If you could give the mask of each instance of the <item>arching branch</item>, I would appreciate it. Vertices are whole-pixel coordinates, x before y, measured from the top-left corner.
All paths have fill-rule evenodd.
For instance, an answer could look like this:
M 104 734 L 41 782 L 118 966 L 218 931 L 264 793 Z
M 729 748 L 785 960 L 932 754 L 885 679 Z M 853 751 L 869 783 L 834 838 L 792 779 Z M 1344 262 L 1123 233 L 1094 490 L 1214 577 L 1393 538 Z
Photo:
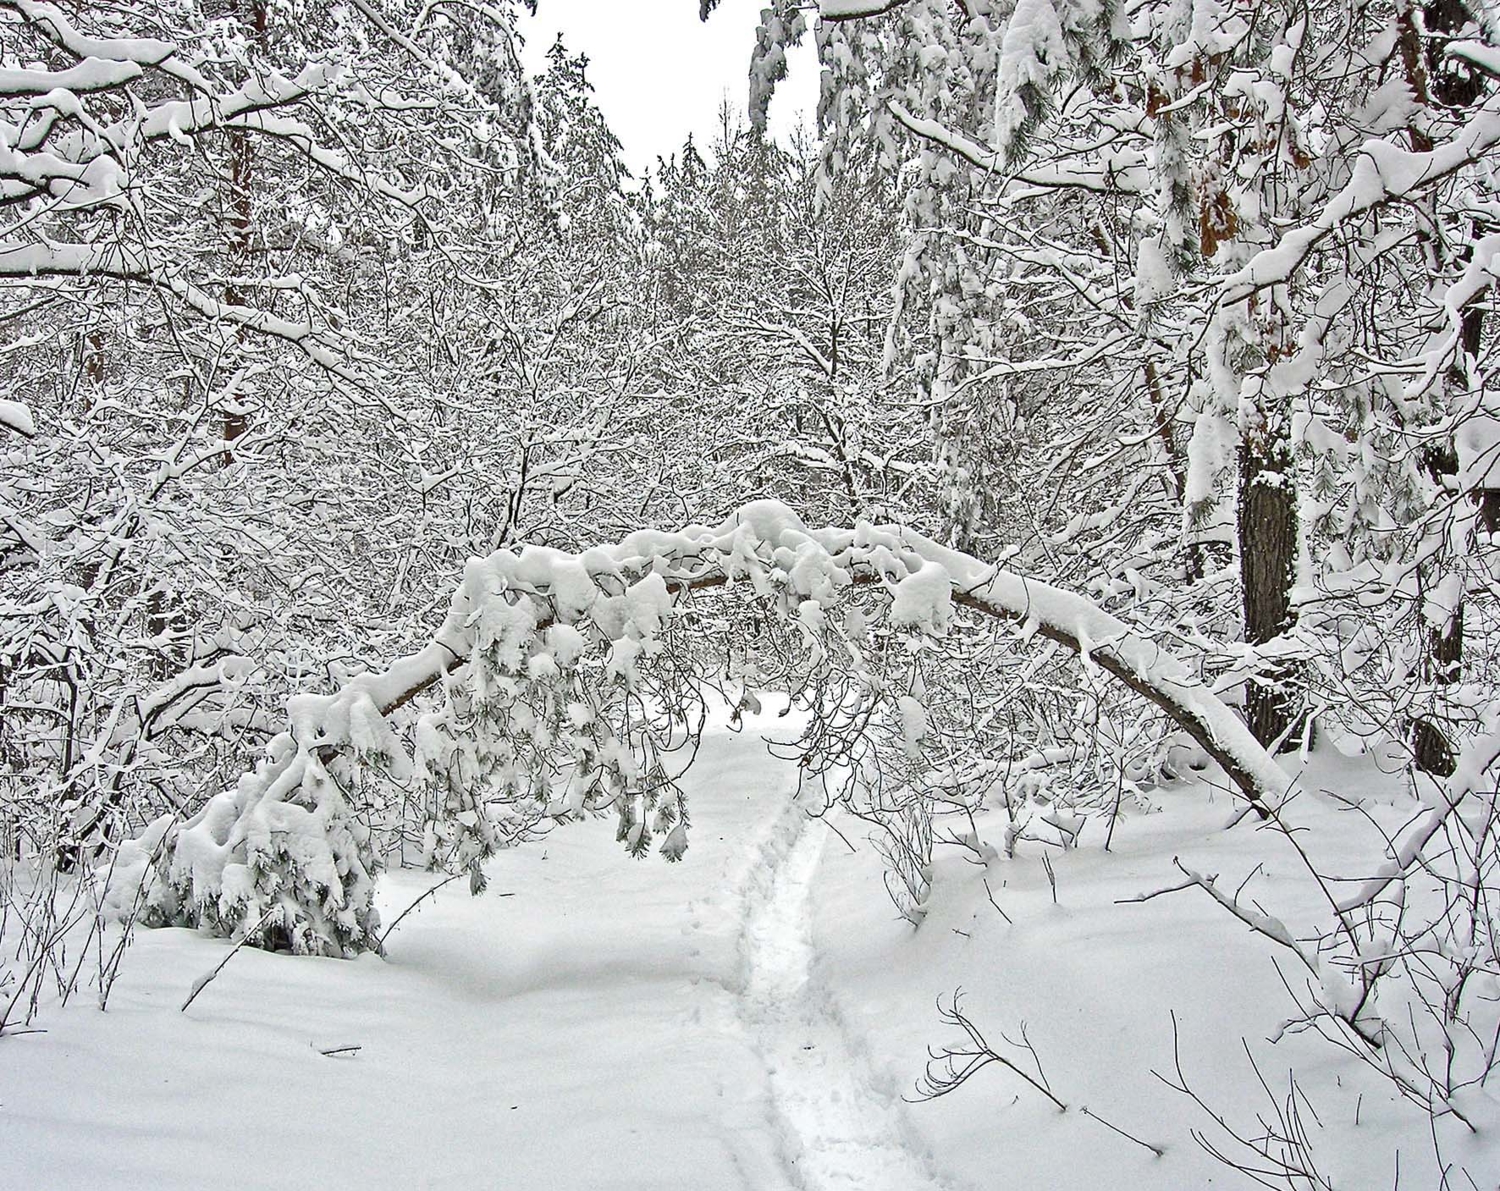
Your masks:
M 684 698 L 701 709 L 702 695 L 693 666 L 681 667 L 666 629 L 684 616 L 696 592 L 747 590 L 805 650 L 812 668 L 845 668 L 873 707 L 889 697 L 890 684 L 845 628 L 833 629 L 827 615 L 841 607 L 849 624 L 851 590 L 881 588 L 891 597 L 876 614 L 895 632 L 941 640 L 958 605 L 1067 647 L 1161 707 L 1221 764 L 1244 798 L 1264 811 L 1283 797 L 1290 781 L 1237 718 L 1178 658 L 1085 598 L 992 566 L 898 526 L 808 529 L 785 505 L 765 500 L 746 505 L 717 527 L 636 531 L 617 543 L 572 554 L 535 546 L 470 560 L 444 623 L 425 648 L 384 670 L 358 676 L 333 695 L 295 697 L 288 704 L 289 728 L 268 745 L 266 759 L 179 828 L 163 821 L 120 851 L 115 867 L 127 883 L 155 875 L 147 918 L 236 934 L 261 932 L 263 944 L 335 955 L 370 949 L 379 938 L 372 900 L 375 862 L 369 839 L 342 791 L 358 766 L 372 765 L 398 779 L 427 781 L 455 840 L 451 858 L 466 864 L 526 835 L 536 823 L 583 813 L 616 812 L 622 841 L 639 855 L 657 838 L 669 860 L 687 848 L 685 798 L 661 760 L 682 743 Z M 414 760 L 387 719 L 392 713 L 441 683 L 444 697 L 418 722 Z
M 986 564 L 899 526 L 807 530 L 791 511 L 773 502 L 754 502 L 713 531 L 633 535 L 618 546 L 588 551 L 597 560 L 609 557 L 623 575 L 661 574 L 673 594 L 724 586 L 734 578 L 729 542 L 738 527 L 775 525 L 789 539 L 784 543 L 776 533 L 760 541 L 772 550 L 817 545 L 828 565 L 844 569 L 851 584 L 898 583 L 929 563 L 946 571 L 953 602 L 984 615 L 1020 624 L 1023 629 L 1061 645 L 1099 667 L 1160 708 L 1210 755 L 1250 803 L 1274 805 L 1286 792 L 1291 780 L 1250 733 L 1236 714 L 1170 652 L 1082 596 Z M 451 618 L 427 649 L 382 673 L 356 679 L 387 715 L 407 703 L 467 661 L 473 644 Z M 516 584 L 531 595 L 550 597 L 549 584 Z M 907 554 L 904 575 L 887 568 L 886 563 Z M 637 550 L 648 542 L 667 547 L 663 554 Z M 519 563 L 533 552 L 523 550 L 520 555 L 500 552 Z

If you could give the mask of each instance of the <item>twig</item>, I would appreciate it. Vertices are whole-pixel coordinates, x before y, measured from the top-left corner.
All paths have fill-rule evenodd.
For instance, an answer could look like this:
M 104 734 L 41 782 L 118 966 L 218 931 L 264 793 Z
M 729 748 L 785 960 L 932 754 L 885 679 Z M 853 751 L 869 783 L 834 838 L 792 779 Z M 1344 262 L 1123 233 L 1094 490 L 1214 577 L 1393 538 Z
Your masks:
M 381 934 L 374 947 L 375 953 L 385 956 L 385 942 L 404 918 L 430 897 L 434 896 L 437 892 L 459 878 L 471 875 L 470 869 L 466 868 L 446 877 L 429 888 L 420 895 L 401 912 Z M 514 897 L 514 892 L 495 893 L 496 897 Z
M 1081 1106 L 1079 1110 L 1081 1114 L 1094 1120 L 1124 1138 L 1150 1151 L 1158 1158 L 1164 1157 L 1164 1147 L 1159 1147 L 1146 1142 L 1134 1136 L 1092 1111 L 1086 1106 Z
M 983 882 L 989 902 L 1005 920 L 1008 924 L 1013 924 L 1013 920 L 1010 917 L 997 902 L 989 885 L 986 877 Z
M 180 1012 L 185 1012 L 202 991 L 212 982 L 234 956 L 249 940 L 262 927 L 268 922 L 272 915 L 281 909 L 280 904 L 272 904 L 252 928 L 247 930 L 212 971 L 201 977 L 195 982 L 187 998 L 180 1008 Z
M 1225 1152 L 1200 1129 L 1190 1130 L 1195 1141 L 1212 1158 L 1264 1187 L 1305 1187 L 1310 1191 L 1334 1191 L 1331 1183 L 1317 1168 L 1310 1139 L 1302 1123 L 1297 1101 L 1301 1091 L 1289 1074 L 1290 1089 L 1284 1109 L 1267 1084 L 1247 1044 L 1241 1042 L 1256 1078 L 1271 1103 L 1275 1125 L 1258 1116 L 1263 1132 L 1256 1137 L 1237 1130 L 1190 1085 L 1184 1071 L 1180 1051 L 1180 1033 L 1175 1011 L 1171 1011 L 1175 1081 L 1153 1069 L 1152 1074 L 1168 1087 L 1192 1100 L 1242 1153 Z
M 955 1091 L 982 1068 L 992 1063 L 997 1063 L 1018 1076 L 1065 1113 L 1068 1107 L 1050 1090 L 1038 1062 L 1038 1079 L 1032 1076 L 990 1046 L 975 1024 L 960 1010 L 961 988 L 953 993 L 950 1007 L 945 1008 L 938 998 L 938 1011 L 944 1021 L 961 1029 L 968 1037 L 970 1046 L 943 1047 L 939 1050 L 930 1050 L 926 1073 L 917 1085 L 915 1103 L 934 1100 Z M 1036 1063 L 1036 1053 L 1027 1040 L 1025 1045 Z

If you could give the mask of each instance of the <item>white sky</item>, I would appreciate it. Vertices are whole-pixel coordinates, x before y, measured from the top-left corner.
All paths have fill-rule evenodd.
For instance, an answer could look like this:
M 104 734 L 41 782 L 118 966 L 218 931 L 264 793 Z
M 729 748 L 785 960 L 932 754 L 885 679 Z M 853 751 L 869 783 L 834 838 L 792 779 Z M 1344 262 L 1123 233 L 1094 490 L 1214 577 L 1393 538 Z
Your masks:
M 570 54 L 586 53 L 596 99 L 623 148 L 624 161 L 638 177 L 659 156 L 666 157 L 679 150 L 690 131 L 704 153 L 717 139 L 719 103 L 726 94 L 740 114 L 746 110 L 749 64 L 763 0 L 723 0 L 706 24 L 698 21 L 698 0 L 540 0 L 535 19 L 522 12 L 518 26 L 526 39 L 525 60 L 534 72 L 545 68 L 545 55 L 560 28 Z M 780 140 L 802 119 L 813 125 L 818 85 L 817 65 L 810 32 L 792 59 L 789 78 L 779 85 L 770 112 L 771 129 Z

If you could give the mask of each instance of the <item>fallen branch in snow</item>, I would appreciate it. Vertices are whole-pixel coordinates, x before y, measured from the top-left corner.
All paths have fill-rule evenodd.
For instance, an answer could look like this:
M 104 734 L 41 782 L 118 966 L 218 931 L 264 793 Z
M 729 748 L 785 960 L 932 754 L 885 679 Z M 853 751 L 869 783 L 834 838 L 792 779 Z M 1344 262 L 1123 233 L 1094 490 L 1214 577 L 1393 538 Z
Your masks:
M 1174 858 L 1174 864 L 1186 877 L 1182 882 L 1130 897 L 1117 899 L 1117 904 L 1140 903 L 1152 900 L 1158 897 L 1194 888 L 1201 889 L 1221 906 L 1255 932 L 1292 951 L 1310 971 L 1316 974 L 1319 970 L 1316 958 L 1308 954 L 1280 921 L 1260 911 L 1243 906 L 1236 896 L 1227 895 L 1217 887 L 1217 874 L 1203 874 L 1184 866 L 1178 858 Z
M 714 531 L 695 526 L 674 535 L 642 531 L 611 547 L 598 547 L 575 557 L 524 547 L 518 556 L 507 549 L 485 561 L 492 564 L 505 557 L 506 587 L 551 601 L 555 599 L 558 570 L 537 563 L 584 567 L 592 579 L 604 565 L 618 575 L 660 574 L 673 599 L 726 586 L 745 576 L 739 530 L 748 527 L 772 555 L 787 550 L 788 562 L 840 584 L 828 571 L 840 571 L 843 585 L 883 584 L 893 591 L 931 563 L 948 583 L 951 602 L 992 618 L 1019 622 L 1024 633 L 1066 646 L 1163 710 L 1218 762 L 1247 800 L 1256 805 L 1278 800 L 1290 785 L 1288 778 L 1232 712 L 1168 651 L 1083 597 L 994 567 L 898 526 L 807 529 L 789 509 L 771 500 L 746 504 Z M 428 647 L 379 674 L 359 676 L 348 685 L 367 688 L 385 716 L 400 708 L 467 663 L 473 638 L 450 618 Z M 544 615 L 535 626 L 542 631 L 556 622 Z M 644 538 L 655 550 L 642 550 Z M 819 600 L 815 592 L 796 593 Z
M 268 922 L 272 915 L 281 908 L 273 903 L 261 917 L 254 927 L 247 931 L 237 940 L 224 957 L 212 970 L 194 982 L 189 994 L 179 1011 L 184 1012 L 202 992 L 218 975 L 239 950 Z
M 1005 1043 L 1029 1053 L 1036 1072 L 1035 1078 L 992 1047 L 972 1020 L 960 1008 L 962 989 L 956 989 L 947 1008 L 938 998 L 937 1007 L 943 1022 L 959 1027 L 968 1037 L 968 1045 L 946 1046 L 936 1050 L 929 1048 L 929 1059 L 924 1076 L 918 1081 L 916 1097 L 907 1097 L 908 1102 L 928 1102 L 954 1092 L 985 1066 L 997 1063 L 1018 1076 L 1064 1113 L 1070 1110 L 1051 1090 L 1036 1050 L 1028 1037 L 1024 1023 L 1020 1027 L 1020 1043 L 1004 1038 Z M 1164 1154 L 1164 1149 L 1143 1140 L 1104 1118 L 1086 1106 L 1080 1106 L 1080 1114 L 1097 1122 L 1119 1136 L 1149 1151 L 1160 1159 Z
M 1388 859 L 1375 876 L 1363 882 L 1353 894 L 1338 903 L 1339 912 L 1350 912 L 1368 906 L 1392 884 L 1409 872 L 1420 860 L 1424 848 L 1444 827 L 1450 818 L 1467 797 L 1481 789 L 1490 770 L 1500 759 L 1500 727 L 1491 727 L 1490 731 L 1472 741 L 1460 754 L 1453 774 L 1441 782 L 1426 773 L 1415 774 L 1427 811 L 1393 849 Z
M 929 1048 L 929 1060 L 924 1075 L 917 1083 L 917 1095 L 908 1102 L 931 1101 L 956 1091 L 976 1073 L 992 1063 L 998 1064 L 1019 1077 L 1063 1112 L 1068 1108 L 1050 1089 L 1036 1053 L 1022 1025 L 1020 1047 L 1030 1054 L 1037 1073 L 1033 1076 L 993 1048 L 976 1025 L 960 1008 L 962 990 L 956 988 L 947 1007 L 938 997 L 937 1008 L 942 1021 L 963 1030 L 968 1040 L 968 1045 L 944 1046 L 936 1050 Z
M 1240 902 L 1239 893 L 1227 894 L 1217 886 L 1217 876 L 1196 872 L 1174 857 L 1173 863 L 1186 878 L 1180 883 L 1128 898 L 1118 899 L 1120 903 L 1143 902 L 1165 895 L 1195 888 L 1202 890 L 1221 907 L 1251 930 L 1295 955 L 1318 987 L 1318 1009 L 1339 1021 L 1360 1038 L 1365 1046 L 1378 1050 L 1382 1044 L 1380 1025 L 1365 1021 L 1364 1016 L 1373 988 L 1373 981 L 1363 979 L 1357 989 L 1342 973 L 1331 970 L 1315 950 L 1310 950 L 1297 939 L 1280 919 Z M 1340 922 L 1340 927 L 1354 940 L 1347 923 Z
M 593 578 L 604 566 L 618 575 L 660 575 L 673 598 L 730 585 L 751 573 L 744 567 L 744 546 L 754 543 L 776 556 L 785 551 L 787 571 L 794 567 L 828 583 L 830 597 L 842 586 L 882 584 L 894 592 L 930 566 L 933 579 L 945 581 L 950 602 L 992 618 L 1020 623 L 1023 633 L 1057 643 L 1110 674 L 1173 718 L 1222 768 L 1251 804 L 1274 804 L 1288 791 L 1289 779 L 1236 715 L 1172 654 L 1086 598 L 989 565 L 900 526 L 807 529 L 789 509 L 771 500 L 746 504 L 715 530 L 695 526 L 674 535 L 644 531 L 630 535 L 616 546 L 595 548 L 575 557 L 523 548 L 519 556 L 505 550 L 485 561 L 508 573 L 506 587 L 550 601 L 555 598 L 560 566 L 579 567 Z M 387 716 L 469 661 L 473 640 L 452 617 L 427 648 L 378 675 L 362 676 L 349 685 L 366 687 Z M 784 576 L 795 595 L 823 601 L 818 591 L 799 591 L 794 574 Z M 536 628 L 548 628 L 554 621 L 543 616 Z
M 1013 921 L 996 900 L 987 878 L 983 878 L 983 883 L 987 897 L 990 903 L 1007 923 L 1013 925 Z
M 378 955 L 385 956 L 385 942 L 403 919 L 425 901 L 434 896 L 439 891 L 456 880 L 468 874 L 468 869 L 451 874 L 431 886 L 407 906 L 386 928 L 376 941 L 373 949 Z
M 386 928 L 379 937 L 373 948 L 378 955 L 385 956 L 385 942 L 405 918 L 425 901 L 432 897 L 439 891 L 461 877 L 468 876 L 471 882 L 471 888 L 483 879 L 476 876 L 476 868 L 472 866 L 449 875 L 426 890 L 405 908 Z M 500 897 L 512 897 L 515 893 L 505 892 L 494 895 Z
M 1165 1153 L 1165 1148 L 1156 1146 L 1137 1137 L 1094 1112 L 1086 1106 L 1080 1106 L 1079 1110 L 1082 1115 L 1096 1121 L 1116 1134 L 1149 1151 L 1159 1158 L 1163 1157 Z
M 1044 851 L 1041 855 L 1042 864 L 1050 887 L 1052 900 L 1054 905 L 1058 904 L 1056 875 L 1054 867 L 1048 854 Z
M 1446 788 L 1422 773 L 1415 779 L 1442 792 L 1423 798 L 1429 808 L 1399 844 L 1381 832 L 1391 859 L 1377 876 L 1362 883 L 1360 895 L 1340 903 L 1326 877 L 1276 811 L 1274 827 L 1296 852 L 1307 875 L 1330 909 L 1330 917 L 1294 931 L 1244 895 L 1252 873 L 1232 895 L 1219 888 L 1217 879 L 1173 860 L 1184 881 L 1121 901 L 1141 902 L 1187 889 L 1200 889 L 1250 930 L 1296 956 L 1307 974 L 1301 986 L 1276 967 L 1298 1012 L 1277 1033 L 1309 1031 L 1366 1065 L 1433 1121 L 1450 1116 L 1475 1134 L 1490 1121 L 1477 1113 L 1489 1100 L 1474 1094 L 1500 1065 L 1500 1022 L 1490 990 L 1498 962 L 1491 895 L 1500 860 L 1500 794 L 1481 788 L 1495 757 L 1493 736 L 1475 742 Z
M 1302 1118 L 1302 1104 L 1317 1118 L 1293 1074 L 1288 1074 L 1289 1091 L 1284 1101 L 1279 1101 L 1272 1092 L 1247 1044 L 1242 1041 L 1249 1064 L 1272 1106 L 1272 1122 L 1257 1116 L 1262 1132 L 1256 1136 L 1234 1128 L 1222 1114 L 1213 1109 L 1189 1083 L 1181 1063 L 1179 1023 L 1171 1011 L 1175 1080 L 1153 1070 L 1152 1074 L 1166 1086 L 1192 1100 L 1240 1152 L 1230 1152 L 1209 1138 L 1203 1130 L 1191 1129 L 1191 1136 L 1205 1152 L 1224 1166 L 1237 1171 L 1262 1186 L 1275 1187 L 1279 1182 L 1296 1191 L 1334 1191 L 1332 1182 L 1318 1170 L 1309 1133 Z

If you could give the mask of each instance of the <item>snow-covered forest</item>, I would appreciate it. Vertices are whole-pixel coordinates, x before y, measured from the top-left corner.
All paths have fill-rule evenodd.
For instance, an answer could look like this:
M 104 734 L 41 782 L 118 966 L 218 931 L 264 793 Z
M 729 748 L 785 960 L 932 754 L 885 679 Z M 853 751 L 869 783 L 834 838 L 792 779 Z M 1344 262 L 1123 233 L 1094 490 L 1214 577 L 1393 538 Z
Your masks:
M 1500 11 L 1491 0 L 767 0 L 714 134 L 633 170 L 567 28 L 536 71 L 523 43 L 538 0 L 0 0 L 0 1186 L 1083 1189 L 1500 1187 L 1500 479 Z M 815 124 L 779 140 L 766 127 L 774 91 L 812 46 L 821 75 Z M 673 56 L 653 2 L 640 8 L 639 71 L 671 77 Z

